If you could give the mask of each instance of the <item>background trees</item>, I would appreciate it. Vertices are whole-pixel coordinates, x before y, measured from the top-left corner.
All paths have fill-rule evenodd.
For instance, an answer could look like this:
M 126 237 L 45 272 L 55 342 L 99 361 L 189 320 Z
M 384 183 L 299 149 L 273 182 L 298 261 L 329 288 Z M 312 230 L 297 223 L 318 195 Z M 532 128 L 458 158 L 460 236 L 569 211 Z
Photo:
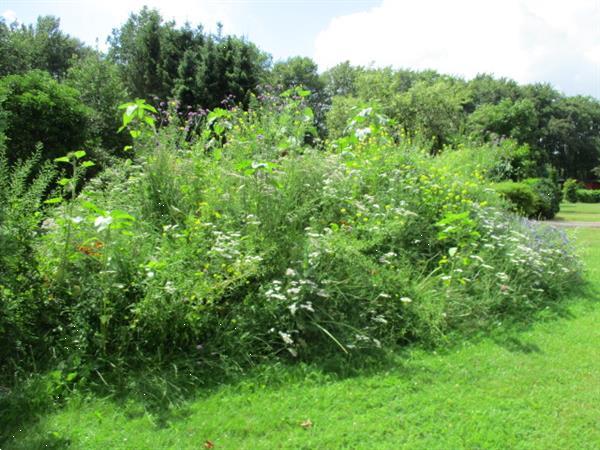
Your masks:
M 344 135 L 349 121 L 361 107 L 373 106 L 395 124 L 397 135 L 417 141 L 435 153 L 464 144 L 499 145 L 505 138 L 529 147 L 532 163 L 546 173 L 546 166 L 555 168 L 561 178 L 594 178 L 592 169 L 600 165 L 600 102 L 595 98 L 565 96 L 547 84 L 520 85 L 513 80 L 482 74 L 469 81 L 430 70 L 418 71 L 406 69 L 355 67 L 346 61 L 320 74 L 313 59 L 298 56 L 272 63 L 271 57 L 246 39 L 223 34 L 221 26 L 215 34 L 205 32 L 202 26 L 178 25 L 171 21 L 165 21 L 157 10 L 142 8 L 112 33 L 106 56 L 60 31 L 60 21 L 53 17 L 40 17 L 34 25 L 7 24 L 0 18 L 0 77 L 21 76 L 4 82 L 0 102 L 0 134 L 3 127 L 9 139 L 5 142 L 11 161 L 31 153 L 37 141 L 47 146 L 49 155 L 59 148 L 67 150 L 76 144 L 95 148 L 97 157 L 116 155 L 127 143 L 127 136 L 114 134 L 120 119 L 117 106 L 127 99 L 141 98 L 156 105 L 174 99 L 179 112 L 219 107 L 225 99 L 248 108 L 252 95 L 261 92 L 261 85 L 274 86 L 279 92 L 297 86 L 312 91 L 307 100 L 314 113 L 314 122 L 322 139 L 333 139 Z M 66 120 L 63 136 L 49 129 L 62 124 L 61 120 Z M 54 96 L 64 100 L 51 105 L 46 101 Z M 41 125 L 34 129 L 26 128 L 35 121 Z M 8 98 L 16 88 L 18 99 Z M 23 89 L 33 89 L 29 96 Z M 17 124 L 18 119 L 28 123 Z

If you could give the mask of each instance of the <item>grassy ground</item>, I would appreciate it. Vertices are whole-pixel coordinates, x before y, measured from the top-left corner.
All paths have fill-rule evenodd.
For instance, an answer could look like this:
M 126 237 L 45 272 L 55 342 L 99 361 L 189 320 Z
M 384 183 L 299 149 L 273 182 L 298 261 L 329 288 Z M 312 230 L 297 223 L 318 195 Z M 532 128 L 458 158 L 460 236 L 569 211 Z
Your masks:
M 565 221 L 581 221 L 585 222 L 589 221 L 596 222 L 600 222 L 600 203 L 595 204 L 579 203 L 562 203 L 559 214 L 555 218 L 554 220 Z
M 473 339 L 441 354 L 414 350 L 396 356 L 387 367 L 376 373 L 341 378 L 313 368 L 296 377 L 297 369 L 274 368 L 272 376 L 255 376 L 179 406 L 160 417 L 135 401 L 115 403 L 111 398 L 95 398 L 71 402 L 62 410 L 43 416 L 35 425 L 24 428 L 1 447 L 9 449 L 56 448 L 91 449 L 194 449 L 206 448 L 225 449 L 323 448 L 414 449 L 600 449 L 600 359 L 597 354 L 600 343 L 600 301 L 600 234 L 597 230 L 579 229 L 574 231 L 583 249 L 591 284 L 586 294 L 568 303 L 558 318 L 556 312 L 543 312 L 533 325 L 519 329 L 499 324 L 497 331 L 481 339 Z

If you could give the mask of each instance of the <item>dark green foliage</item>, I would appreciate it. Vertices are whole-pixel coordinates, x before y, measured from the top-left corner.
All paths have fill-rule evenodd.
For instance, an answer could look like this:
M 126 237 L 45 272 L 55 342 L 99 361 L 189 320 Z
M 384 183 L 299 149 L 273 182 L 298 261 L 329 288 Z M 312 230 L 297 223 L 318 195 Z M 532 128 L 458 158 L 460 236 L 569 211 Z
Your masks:
M 157 10 L 143 8 L 139 13 L 133 14 L 121 28 L 113 31 L 109 56 L 118 64 L 123 79 L 130 94 L 139 98 L 165 100 L 174 96 L 181 106 L 212 108 L 219 106 L 224 99 L 232 96 L 236 101 L 246 104 L 249 99 L 249 93 L 256 88 L 263 75 L 269 60 L 256 46 L 243 39 L 231 36 L 224 37 L 208 35 L 203 32 L 202 28 L 192 29 L 187 25 L 178 29 L 173 22 L 164 22 Z
M 565 181 L 563 185 L 563 197 L 568 201 L 574 203 L 578 201 L 577 191 L 582 187 L 581 183 L 574 179 L 570 178 Z
M 542 146 L 548 152 L 550 161 L 555 167 L 559 168 L 562 176 L 585 179 L 591 176 L 591 169 L 600 163 L 600 102 L 590 97 L 574 97 L 562 98 L 554 103 L 552 116 L 543 130 L 542 141 Z
M 600 190 L 596 190 L 578 189 L 577 192 L 577 201 L 584 203 L 600 203 Z
M 89 136 L 89 125 L 92 112 L 81 102 L 81 95 L 76 89 L 57 82 L 48 73 L 40 71 L 32 71 L 22 75 L 11 75 L 0 80 L 0 109 L 6 113 L 5 133 L 7 138 L 7 152 L 9 161 L 13 162 L 19 159 L 28 159 L 35 151 L 39 142 L 43 145 L 43 159 L 49 159 L 63 155 L 66 151 L 77 149 L 84 145 Z

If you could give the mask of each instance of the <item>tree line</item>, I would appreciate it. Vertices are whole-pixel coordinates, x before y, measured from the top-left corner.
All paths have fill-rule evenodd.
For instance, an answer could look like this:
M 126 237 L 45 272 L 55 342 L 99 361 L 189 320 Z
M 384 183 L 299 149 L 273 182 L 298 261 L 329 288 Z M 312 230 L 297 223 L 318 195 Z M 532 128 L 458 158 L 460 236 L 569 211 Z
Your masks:
M 215 109 L 225 100 L 248 107 L 252 97 L 267 89 L 282 91 L 298 85 L 311 91 L 309 102 L 315 113 L 315 124 L 322 139 L 336 139 L 344 134 L 348 120 L 355 116 L 357 109 L 370 105 L 397 125 L 399 139 L 411 139 L 435 153 L 471 143 L 495 144 L 508 139 L 526 147 L 534 168 L 550 167 L 562 178 L 588 179 L 593 177 L 593 169 L 600 165 L 600 102 L 593 97 L 564 95 L 548 84 L 520 85 L 512 80 L 482 73 L 470 81 L 432 71 L 416 71 L 405 69 L 358 67 L 344 62 L 322 73 L 310 58 L 296 57 L 273 63 L 271 56 L 246 39 L 224 34 L 220 26 L 215 34 L 187 24 L 180 26 L 163 19 L 158 11 L 145 7 L 134 14 L 108 38 L 109 50 L 104 54 L 61 31 L 59 19 L 50 16 L 40 17 L 34 25 L 7 24 L 0 18 L 0 145 L 6 146 L 11 161 L 27 158 L 42 144 L 44 156 L 50 158 L 83 146 L 102 164 L 122 155 L 129 137 L 115 132 L 120 122 L 118 105 L 129 99 L 142 98 L 157 106 L 169 100 L 184 117 L 191 111 Z

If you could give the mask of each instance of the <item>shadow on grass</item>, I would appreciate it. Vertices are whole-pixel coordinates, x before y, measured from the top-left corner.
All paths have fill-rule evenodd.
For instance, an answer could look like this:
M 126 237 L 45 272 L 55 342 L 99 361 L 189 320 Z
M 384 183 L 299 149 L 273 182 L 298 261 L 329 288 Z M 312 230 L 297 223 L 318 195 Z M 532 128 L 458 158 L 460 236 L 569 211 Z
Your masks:
M 192 412 L 188 405 L 192 401 L 210 396 L 223 389 L 241 393 L 249 393 L 267 387 L 273 391 L 292 385 L 315 386 L 355 377 L 369 377 L 377 374 L 390 373 L 406 379 L 419 379 L 421 386 L 433 383 L 437 377 L 426 365 L 411 360 L 410 353 L 416 349 L 431 350 L 422 345 L 403 346 L 389 351 L 373 351 L 347 355 L 340 353 L 322 355 L 309 361 L 263 359 L 242 367 L 230 360 L 174 359 L 157 366 L 154 360 L 139 361 L 136 367 L 122 367 L 104 371 L 100 369 L 91 372 L 84 387 L 66 386 L 63 392 L 48 391 L 48 375 L 33 375 L 25 382 L 9 390 L 0 391 L 0 448 L 65 448 L 69 446 L 68 438 L 48 433 L 39 418 L 64 406 L 62 398 L 72 396 L 102 398 L 114 402 L 127 418 L 150 416 L 156 428 L 163 428 L 188 417 Z M 544 353 L 538 345 L 522 338 L 521 334 L 537 323 L 573 318 L 572 307 L 575 301 L 580 312 L 596 307 L 600 299 L 600 290 L 597 284 L 585 283 L 567 298 L 543 304 L 536 310 L 511 311 L 510 315 L 499 316 L 503 326 L 489 324 L 469 332 L 453 333 L 449 339 L 434 349 L 440 354 L 448 353 L 466 341 L 474 344 L 481 340 L 488 339 L 511 352 L 533 355 Z M 21 446 L 11 437 L 25 429 L 36 431 L 26 446 Z

